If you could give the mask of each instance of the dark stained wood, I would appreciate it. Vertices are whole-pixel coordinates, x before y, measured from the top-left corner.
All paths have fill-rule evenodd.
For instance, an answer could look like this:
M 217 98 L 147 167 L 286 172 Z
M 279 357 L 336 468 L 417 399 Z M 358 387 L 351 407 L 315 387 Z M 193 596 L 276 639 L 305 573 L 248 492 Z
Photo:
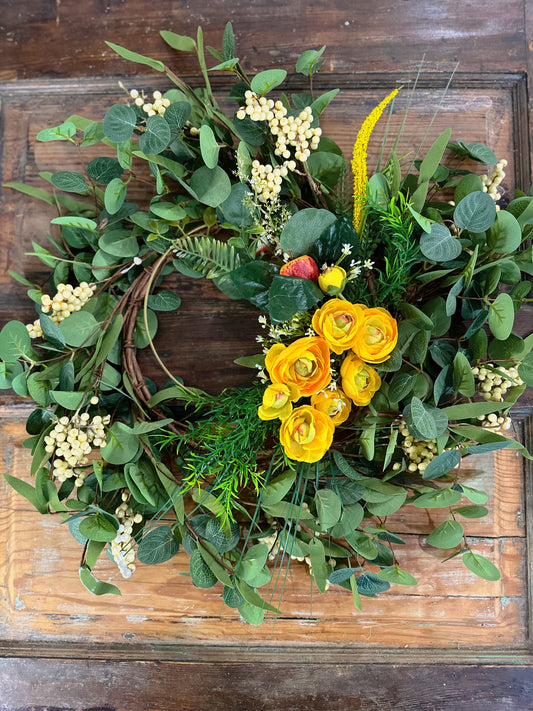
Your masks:
M 505 3 L 480 3 L 475 0 L 427 0 L 423 2 L 379 0 L 372 3 L 313 0 L 277 0 L 249 3 L 242 0 L 212 0 L 208 7 L 203 3 L 165 0 L 150 4 L 136 0 L 89 0 L 79 3 L 51 0 L 4 0 L 2 7 L 0 50 L 2 61 L 0 79 L 89 76 L 142 73 L 142 67 L 124 64 L 103 42 L 108 40 L 179 67 L 182 74 L 197 74 L 198 68 L 192 55 L 182 56 L 169 48 L 158 35 L 160 30 L 170 30 L 180 34 L 194 35 L 199 24 L 203 25 L 206 44 L 220 47 L 222 32 L 227 19 L 234 24 L 240 57 L 246 67 L 256 71 L 278 64 L 289 69 L 303 50 L 328 45 L 324 71 L 351 74 L 412 69 L 426 56 L 427 68 L 448 72 L 459 60 L 463 71 L 499 72 L 503 66 L 512 71 L 525 71 L 527 54 L 523 0 L 510 0 Z
M 359 664 L 354 660 L 344 664 L 320 663 L 302 664 L 298 662 L 278 664 L 274 662 L 197 664 L 160 662 L 92 662 L 22 659 L 0 661 L 0 709 L 7 711 L 214 711 L 298 711 L 302 709 L 327 709 L 331 711 L 440 711 L 445 708 L 459 711 L 530 711 L 533 707 L 533 669 L 507 666 L 498 668 L 470 666 L 460 668 L 441 665 L 422 666 Z

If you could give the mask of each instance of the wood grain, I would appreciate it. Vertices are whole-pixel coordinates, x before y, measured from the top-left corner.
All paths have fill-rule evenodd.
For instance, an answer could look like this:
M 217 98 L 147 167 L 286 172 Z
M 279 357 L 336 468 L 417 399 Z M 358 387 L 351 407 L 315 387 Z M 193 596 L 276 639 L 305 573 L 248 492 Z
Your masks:
M 227 19 L 233 23 L 237 40 L 238 55 L 246 68 L 258 71 L 275 64 L 292 69 L 299 54 L 306 49 L 328 45 L 324 71 L 351 74 L 413 70 L 426 55 L 426 67 L 448 72 L 459 60 L 462 71 L 500 72 L 502 64 L 511 71 L 525 71 L 527 50 L 525 41 L 524 0 L 510 0 L 506 4 L 488 3 L 481 5 L 473 0 L 456 0 L 392 3 L 387 0 L 378 0 L 370 5 L 340 0 L 326 4 L 318 0 L 275 0 L 250 4 L 239 0 L 211 0 L 208 13 L 202 3 L 165 0 L 149 5 L 136 0 L 117 2 L 91 0 L 81 3 L 30 0 L 23 3 L 8 2 L 3 6 L 0 54 L 3 58 L 0 77 L 4 78 L 93 76 L 142 72 L 142 65 L 127 64 L 103 43 L 108 40 L 179 67 L 182 74 L 197 74 L 198 68 L 194 56 L 173 51 L 159 37 L 159 30 L 170 30 L 180 34 L 195 35 L 198 24 L 203 26 L 206 45 L 220 47 L 222 32 Z
M 517 461 L 501 461 L 481 479 L 498 505 L 485 521 L 468 521 L 469 531 L 481 548 L 505 564 L 502 583 L 482 585 L 483 595 L 475 596 L 475 581 L 462 577 L 445 599 L 441 596 L 443 579 L 433 571 L 456 571 L 454 560 L 442 566 L 423 540 L 436 519 L 408 509 L 395 519 L 396 531 L 413 525 L 419 536 L 409 536 L 408 545 L 429 574 L 417 589 L 366 601 L 363 613 L 354 614 L 339 589 L 330 629 L 331 608 L 315 595 L 313 617 L 293 600 L 288 609 L 295 617 L 279 619 L 273 640 L 266 640 L 227 611 L 221 621 L 214 597 L 185 610 L 192 587 L 173 568 L 139 569 L 154 609 L 133 590 L 107 608 L 107 602 L 83 596 L 72 567 L 67 570 L 53 553 L 58 541 L 68 547 L 68 564 L 75 567 L 78 553 L 66 530 L 48 524 L 2 485 L 3 505 L 0 517 L 0 653 L 22 658 L 0 660 L 0 710 L 11 711 L 294 711 L 309 709 L 380 711 L 525 711 L 533 708 L 532 658 L 528 638 L 531 614 L 525 524 L 529 549 L 533 549 L 533 531 L 524 514 L 533 499 L 530 467 L 525 487 Z M 527 79 L 533 67 L 533 3 L 529 0 L 510 0 L 506 3 L 448 0 L 354 2 L 213 0 L 209 3 L 162 0 L 154 4 L 132 0 L 87 0 L 82 3 L 54 0 L 4 0 L 0 22 L 0 180 L 37 180 L 37 171 L 65 165 L 63 156 L 34 146 L 35 131 L 58 123 L 69 110 L 99 112 L 117 92 L 115 78 L 131 75 L 131 86 L 157 88 L 144 66 L 126 63 L 104 45 L 105 38 L 167 62 L 185 77 L 198 78 L 198 68 L 193 56 L 172 51 L 157 37 L 160 28 L 191 35 L 201 22 L 207 43 L 219 47 L 224 23 L 231 18 L 236 32 L 240 59 L 250 73 L 278 65 L 292 71 L 301 50 L 326 44 L 323 87 L 341 85 L 350 92 L 336 100 L 331 129 L 347 153 L 364 112 L 398 81 L 410 87 L 424 53 L 423 95 L 414 116 L 428 116 L 457 61 L 461 60 L 444 115 L 464 140 L 485 140 L 512 163 L 506 187 L 529 187 L 530 155 Z M 162 320 L 160 345 L 174 371 L 216 390 L 222 385 L 210 362 L 230 385 L 245 383 L 248 375 L 232 365 L 235 356 L 253 352 L 257 312 L 222 298 L 215 289 L 185 280 L 173 284 L 185 300 L 180 314 Z M 28 199 L 4 191 L 0 196 L 0 322 L 33 316 L 22 288 L 5 279 L 6 269 L 29 270 L 42 280 L 43 272 L 24 256 L 32 239 L 43 243 L 50 213 Z M 1 416 L 0 452 L 13 472 L 25 471 L 27 461 L 13 455 L 25 409 L 3 393 Z M 203 339 L 213 345 L 208 358 L 196 358 L 192 347 Z M 179 331 L 180 342 L 173 359 L 164 340 Z M 296 565 L 290 575 L 301 591 L 307 574 Z M 531 313 L 520 313 L 519 333 L 531 331 Z M 209 320 L 195 308 L 201 299 L 209 311 Z M 148 374 L 159 377 L 152 363 L 144 363 Z M 53 558 L 47 573 L 42 558 Z M 98 646 L 97 639 L 116 640 Z M 172 607 L 172 595 L 182 594 Z
M 426 512 L 411 508 L 409 525 L 421 535 L 403 534 L 407 544 L 396 549 L 400 565 L 420 580 L 417 587 L 397 587 L 375 599 L 364 598 L 363 612 L 355 611 L 349 592 L 335 586 L 323 596 L 314 591 L 311 606 L 309 600 L 311 583 L 306 564 L 292 563 L 281 607 L 282 617 L 253 630 L 253 636 L 234 611 L 223 606 L 220 589 L 198 590 L 191 585 L 188 574 L 188 556 L 180 554 L 168 563 L 154 568 L 140 565 L 130 581 L 120 581 L 115 565 L 105 559 L 98 563 L 97 576 L 119 585 L 124 596 L 96 598 L 87 593 L 76 576 L 82 550 L 55 516 L 42 517 L 2 481 L 4 505 L 0 514 L 0 540 L 6 541 L 0 550 L 0 580 L 4 581 L 1 613 L 5 640 L 22 642 L 29 637 L 36 640 L 74 642 L 82 638 L 111 645 L 126 641 L 131 645 L 180 643 L 245 644 L 261 642 L 268 646 L 288 643 L 388 647 L 519 648 L 527 643 L 526 620 L 527 608 L 524 570 L 526 555 L 524 526 L 506 531 L 504 523 L 510 501 L 495 499 L 494 524 L 464 519 L 465 531 L 474 549 L 495 562 L 503 572 L 500 582 L 481 581 L 468 571 L 457 558 L 442 564 L 443 552 L 429 546 L 424 539 L 438 521 L 429 521 Z M 9 473 L 28 471 L 29 454 L 19 446 L 24 435 L 22 425 L 13 420 L 5 422 L 0 432 L 0 446 Z M 521 463 L 512 452 L 500 452 L 495 463 L 485 458 L 486 473 L 478 485 L 493 488 L 501 474 L 505 481 L 521 481 Z M 278 604 L 279 592 L 273 592 L 273 601 Z M 392 521 L 391 530 L 403 530 Z
M 303 709 L 327 709 L 333 711 L 465 711 L 529 711 L 533 708 L 533 677 L 531 669 L 508 666 L 498 668 L 473 666 L 461 668 L 439 664 L 411 666 L 357 663 L 356 659 L 344 664 L 319 663 L 303 664 L 294 661 L 289 665 L 272 662 L 200 664 L 160 662 L 93 662 L 19 659 L 0 661 L 1 710 L 6 711 L 214 711 L 299 711 Z

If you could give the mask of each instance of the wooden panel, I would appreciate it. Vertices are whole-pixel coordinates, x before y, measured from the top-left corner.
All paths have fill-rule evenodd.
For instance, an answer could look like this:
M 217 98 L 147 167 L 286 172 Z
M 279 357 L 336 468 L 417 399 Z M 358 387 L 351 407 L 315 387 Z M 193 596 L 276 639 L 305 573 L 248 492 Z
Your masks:
M 4 504 L 0 516 L 0 579 L 4 580 L 1 612 L 2 640 L 13 642 L 36 641 L 75 642 L 83 638 L 95 643 L 142 645 L 156 642 L 161 645 L 209 643 L 244 645 L 262 643 L 269 647 L 288 643 L 397 648 L 415 647 L 499 649 L 524 647 L 527 643 L 527 591 L 525 585 L 526 544 L 524 527 L 510 517 L 510 498 L 494 501 L 494 526 L 474 520 L 465 520 L 465 532 L 478 551 L 496 562 L 503 575 L 499 582 L 484 581 L 474 577 L 457 558 L 441 564 L 443 554 L 425 543 L 425 537 L 433 528 L 425 512 L 409 511 L 410 523 L 421 535 L 406 535 L 406 546 L 397 548 L 398 561 L 421 581 L 416 588 L 396 587 L 375 599 L 364 598 L 363 612 L 355 611 L 350 594 L 337 586 L 324 595 L 313 593 L 312 608 L 309 603 L 310 578 L 305 564 L 292 563 L 281 608 L 283 615 L 274 623 L 250 630 L 233 610 L 223 607 L 218 587 L 207 591 L 194 589 L 187 578 L 188 556 L 179 554 L 171 563 L 153 568 L 140 565 L 130 581 L 119 581 L 116 567 L 106 560 L 98 565 L 98 577 L 120 584 L 124 596 L 96 598 L 88 594 L 78 581 L 77 569 L 81 548 L 54 516 L 40 517 L 24 500 L 2 483 Z M 499 452 L 495 465 L 485 456 L 486 473 L 478 485 L 495 489 L 514 479 L 515 503 L 520 506 L 521 462 L 512 452 Z M 0 449 L 4 454 L 8 473 L 25 472 L 30 464 L 27 452 L 19 447 L 24 428 L 14 420 L 4 422 L 0 435 Z M 509 517 L 509 529 L 502 522 Z
M 481 4 L 475 0 L 427 0 L 423 2 L 392 3 L 388 0 L 377 0 L 371 4 L 337 0 L 325 3 L 321 0 L 277 0 L 249 3 L 242 0 L 211 0 L 208 13 L 203 3 L 164 1 L 149 4 L 140 0 L 89 0 L 79 3 L 50 0 L 9 0 L 2 5 L 2 32 L 0 36 L 1 78 L 92 76 L 140 72 L 142 67 L 124 63 L 103 42 L 108 40 L 165 61 L 185 74 L 195 74 L 198 70 L 194 57 L 173 52 L 159 37 L 159 30 L 170 30 L 182 34 L 195 34 L 198 24 L 203 26 L 207 45 L 220 46 L 222 29 L 228 19 L 234 23 L 240 57 L 245 67 L 256 70 L 277 64 L 291 69 L 298 55 L 307 48 L 328 45 L 324 71 L 354 73 L 406 70 L 419 63 L 425 54 L 427 67 L 447 72 L 459 60 L 463 71 L 500 71 L 502 66 L 512 71 L 524 71 L 526 63 L 524 0 Z
M 179 312 L 160 315 L 160 335 L 156 343 L 168 368 L 191 384 L 199 384 L 208 391 L 216 392 L 224 387 L 248 384 L 253 374 L 232 364 L 236 357 L 257 353 L 257 310 L 248 304 L 228 300 L 209 282 L 172 275 L 166 282 L 182 296 L 183 304 Z M 113 80 L 98 82 L 62 82 L 44 93 L 36 88 L 30 92 L 22 84 L 5 100 L 3 106 L 2 181 L 16 181 L 44 187 L 38 175 L 43 170 L 79 169 L 78 155 L 71 146 L 58 142 L 36 143 L 35 136 L 43 127 L 59 124 L 68 114 L 60 108 L 68 99 L 70 111 L 100 120 L 109 104 L 122 99 L 121 91 Z M 486 141 L 500 157 L 507 157 L 510 163 L 504 185 L 510 195 L 517 185 L 524 187 L 524 145 L 527 141 L 519 120 L 518 106 L 524 94 L 523 82 L 515 76 L 501 75 L 497 81 L 469 83 L 464 76 L 442 101 L 439 112 L 424 141 L 425 148 L 446 126 L 461 126 L 457 136 L 469 141 Z M 28 321 L 34 319 L 32 303 L 26 298 L 24 287 L 10 279 L 6 269 L 27 273 L 41 284 L 45 277 L 40 263 L 24 254 L 31 250 L 32 240 L 45 245 L 49 219 L 55 215 L 51 207 L 3 188 L 0 225 L 6 247 L 0 255 L 0 323 L 15 318 Z M 324 117 L 325 132 L 335 138 L 349 157 L 357 130 L 365 116 L 390 90 L 394 82 L 382 79 L 378 87 L 369 89 L 368 82 L 355 91 L 351 82 L 334 76 L 321 84 L 324 90 L 340 85 L 345 86 Z M 413 100 L 400 149 L 408 162 L 414 158 L 414 150 L 422 142 L 435 110 L 441 102 L 443 90 L 426 86 L 418 91 Z M 409 96 L 407 89 L 399 96 L 389 130 L 389 148 L 400 125 Z M 375 164 L 386 127 L 385 119 L 377 126 L 372 143 L 371 163 Z M 165 380 L 149 354 L 142 361 L 146 374 L 160 384 Z M 143 88 L 162 86 L 160 79 L 151 77 L 136 81 L 132 86 Z M 521 312 L 517 332 L 529 332 L 531 315 Z M 108 150 L 104 147 L 91 147 L 82 154 L 88 160 Z M 178 340 L 168 339 L 167 333 L 178 333 Z M 440 84 L 440 79 L 427 77 L 425 81 Z M 142 192 L 132 196 L 142 201 Z
M 432 711 L 446 709 L 457 711 L 529 711 L 533 708 L 533 677 L 529 668 L 505 667 L 497 668 L 469 666 L 461 669 L 437 664 L 433 667 L 358 663 L 354 660 L 345 664 L 326 663 L 322 660 L 309 664 L 264 661 L 237 664 L 223 661 L 205 664 L 154 662 L 120 663 L 20 659 L 0 661 L 0 709 L 7 711 L 214 711 L 293 711 L 303 709 L 327 709 L 331 711 Z

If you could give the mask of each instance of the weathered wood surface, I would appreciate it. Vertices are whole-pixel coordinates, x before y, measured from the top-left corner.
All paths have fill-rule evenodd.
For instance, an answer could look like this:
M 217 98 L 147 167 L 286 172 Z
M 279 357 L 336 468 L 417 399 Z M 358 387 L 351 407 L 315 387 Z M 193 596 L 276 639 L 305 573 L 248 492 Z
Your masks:
M 22 659 L 0 661 L 0 708 L 4 711 L 214 711 L 298 711 L 305 709 L 336 711 L 441 711 L 448 708 L 457 711 L 529 711 L 533 708 L 533 678 L 530 669 L 478 667 L 455 668 L 436 663 L 435 667 L 349 663 L 345 664 L 319 663 L 304 665 L 280 664 L 270 661 L 237 664 L 224 662 L 218 664 L 89 662 Z
M 475 0 L 431 0 L 398 3 L 382 0 L 371 3 L 340 1 L 326 4 L 320 0 L 278 0 L 251 3 L 242 1 L 212 0 L 208 6 L 196 0 L 185 2 L 161 0 L 157 3 L 87 1 L 83 3 L 28 0 L 6 0 L 2 7 L 0 53 L 3 57 L 0 78 L 96 76 L 123 73 L 124 65 L 103 42 L 108 40 L 175 65 L 178 54 L 162 43 L 158 31 L 170 30 L 180 34 L 195 35 L 198 24 L 203 25 L 206 44 L 218 47 L 225 23 L 230 19 L 234 25 L 241 59 L 246 67 L 258 71 L 271 64 L 289 67 L 304 49 L 329 45 L 324 71 L 351 74 L 404 70 L 418 64 L 425 53 L 428 66 L 446 72 L 459 60 L 464 71 L 500 72 L 502 65 L 511 71 L 525 71 L 528 53 L 523 0 L 481 4 Z M 196 74 L 199 68 L 191 54 L 180 60 L 183 74 Z M 139 73 L 143 69 L 130 64 L 127 74 Z
M 3 581 L 1 617 L 4 641 L 22 643 L 26 640 L 64 642 L 83 640 L 112 644 L 127 642 L 130 646 L 152 644 L 164 645 L 201 643 L 247 645 L 261 643 L 271 647 L 286 643 L 352 647 L 489 649 L 522 648 L 527 645 L 527 591 L 525 583 L 526 540 L 523 519 L 522 463 L 513 452 L 499 452 L 495 458 L 487 457 L 469 467 L 482 466 L 486 473 L 472 480 L 472 486 L 486 487 L 491 491 L 505 489 L 506 495 L 492 500 L 492 521 L 464 519 L 465 532 L 475 549 L 499 565 L 503 577 L 497 582 L 482 581 L 469 572 L 458 558 L 442 564 L 443 552 L 429 546 L 424 539 L 442 519 L 442 513 L 419 511 L 412 506 L 389 520 L 390 530 L 401 532 L 407 543 L 396 550 L 400 565 L 420 580 L 418 587 L 394 587 L 376 599 L 364 598 L 363 612 L 355 611 L 350 593 L 336 586 L 323 596 L 314 591 L 311 607 L 309 601 L 311 583 L 306 565 L 295 562 L 290 567 L 279 620 L 250 630 L 234 611 L 223 605 L 218 587 L 207 591 L 193 588 L 188 577 L 188 555 L 179 555 L 170 562 L 157 567 L 139 566 L 131 580 L 121 581 L 113 564 L 105 560 L 98 564 L 98 577 L 119 584 L 124 596 L 95 598 L 86 592 L 76 576 L 82 550 L 56 516 L 42 517 L 2 481 L 1 487 L 4 504 L 0 513 L 0 577 Z M 0 450 L 4 452 L 7 473 L 22 473 L 30 467 L 28 453 L 19 447 L 24 434 L 21 424 L 6 421 L 0 433 Z M 273 593 L 273 602 L 278 603 L 279 589 Z
M 0 519 L 1 643 L 3 654 L 42 658 L 0 660 L 0 709 L 7 711 L 167 711 L 223 711 L 327 709 L 391 710 L 516 711 L 533 709 L 532 677 L 529 654 L 515 651 L 529 644 L 525 493 L 517 463 L 508 452 L 497 464 L 498 477 L 483 479 L 497 505 L 485 521 L 468 521 L 469 533 L 479 546 L 503 565 L 503 581 L 489 584 L 469 577 L 453 560 L 443 566 L 423 540 L 432 522 L 407 509 L 395 519 L 397 531 L 415 530 L 407 545 L 429 573 L 417 589 L 365 601 L 364 614 L 354 612 L 339 590 L 331 629 L 321 596 L 315 595 L 312 618 L 297 600 L 309 583 L 306 572 L 296 564 L 291 573 L 296 597 L 287 608 L 296 616 L 277 621 L 273 639 L 238 622 L 231 611 L 219 620 L 220 604 L 203 595 L 191 601 L 196 613 L 185 610 L 192 588 L 180 575 L 159 568 L 137 573 L 155 604 L 147 615 L 135 587 L 112 605 L 85 595 L 76 580 L 77 549 L 66 531 L 31 512 L 14 493 L 4 494 Z M 167 62 L 185 77 L 199 76 L 194 56 L 172 51 L 157 35 L 162 28 L 189 35 L 202 23 L 207 44 L 219 46 L 225 20 L 233 20 L 242 64 L 250 73 L 277 65 L 292 71 L 299 52 L 326 44 L 324 90 L 341 84 L 345 90 L 331 107 L 330 129 L 348 153 L 362 116 L 398 82 L 409 86 L 425 52 L 425 72 L 411 127 L 421 115 L 429 118 L 453 67 L 461 61 L 450 92 L 428 139 L 449 124 L 460 138 L 485 141 L 510 162 L 506 184 L 529 188 L 530 162 L 527 77 L 533 70 L 532 0 L 481 3 L 470 0 L 426 0 L 324 3 L 317 0 L 177 2 L 30 0 L 3 0 L 0 16 L 0 182 L 25 179 L 37 185 L 37 171 L 69 167 L 57 146 L 34 145 L 37 130 L 57 123 L 72 110 L 99 118 L 102 108 L 117 99 L 115 77 L 133 76 L 127 85 L 156 89 L 157 77 L 147 76 L 147 67 L 124 62 L 104 44 L 105 38 Z M 175 284 L 184 301 L 181 312 L 163 319 L 159 346 L 174 371 L 213 390 L 245 382 L 249 375 L 233 366 L 233 358 L 255 351 L 256 311 L 222 298 L 211 285 L 183 280 Z M 5 278 L 7 268 L 42 273 L 25 255 L 32 238 L 43 244 L 50 213 L 28 198 L 3 190 L 0 217 L 0 320 L 33 317 L 23 290 Z M 4 408 L 2 458 L 22 435 L 20 413 Z M 171 355 L 165 342 L 179 330 L 180 342 Z M 10 463 L 20 473 L 27 465 L 20 452 Z M 69 548 L 63 564 L 55 551 L 58 541 Z M 522 332 L 531 331 L 531 316 L 526 313 L 519 324 Z M 443 585 L 448 575 L 456 575 L 452 591 Z M 159 377 L 152 363 L 145 362 L 147 374 Z M 141 663 L 108 661 L 120 659 L 151 659 Z M 202 359 L 197 358 L 192 344 L 201 344 Z M 73 661 L 80 655 L 102 661 Z M 485 667 L 471 665 L 472 659 L 484 660 Z M 507 659 L 512 666 L 489 666 Z M 44 574 L 44 557 L 52 564 Z

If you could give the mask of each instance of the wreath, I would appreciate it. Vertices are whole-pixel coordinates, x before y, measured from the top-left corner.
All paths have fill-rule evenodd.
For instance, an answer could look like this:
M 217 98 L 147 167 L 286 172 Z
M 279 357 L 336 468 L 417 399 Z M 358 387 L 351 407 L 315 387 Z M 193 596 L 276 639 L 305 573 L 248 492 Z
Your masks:
M 320 594 L 333 584 L 351 591 L 356 606 L 394 585 L 416 585 L 416 579 L 400 565 L 403 539 L 387 526 L 388 517 L 404 506 L 447 509 L 448 517 L 426 539 L 447 558 L 458 555 L 474 574 L 493 581 L 500 577 L 496 566 L 473 549 L 460 521 L 485 516 L 487 494 L 470 486 L 463 458 L 510 447 L 532 457 L 511 435 L 509 411 L 533 379 L 533 334 L 523 338 L 513 332 L 514 313 L 531 298 L 532 248 L 525 245 L 533 225 L 533 197 L 518 190 L 510 202 L 501 196 L 506 162 L 481 143 L 451 142 L 451 128 L 440 134 L 426 152 L 402 157 L 384 152 L 375 173 L 367 177 L 367 146 L 382 111 L 393 108 L 396 89 L 369 114 L 356 135 L 350 174 L 340 147 L 321 133 L 319 118 L 338 91 L 315 95 L 312 83 L 325 49 L 304 51 L 295 69 L 309 80 L 309 90 L 288 96 L 278 91 L 287 74 L 277 67 L 248 78 L 235 54 L 233 30 L 228 22 L 220 51 L 207 47 L 217 64 L 208 70 L 201 27 L 195 39 L 162 31 L 171 48 L 197 53 L 205 86 L 193 89 L 163 63 L 109 43 L 120 56 L 166 75 L 173 87 L 150 96 L 133 87 L 98 122 L 75 116 L 38 134 L 38 141 L 65 141 L 83 157 L 85 147 L 101 145 L 103 154 L 85 163 L 83 170 L 43 174 L 52 191 L 10 182 L 11 187 L 58 207 L 50 249 L 36 244 L 33 253 L 51 270 L 46 288 L 12 272 L 28 289 L 38 315 L 31 324 L 9 321 L 0 332 L 1 386 L 36 402 L 26 424 L 34 485 L 10 475 L 5 478 L 41 513 L 58 515 L 82 547 L 79 579 L 92 594 L 120 594 L 116 586 L 95 576 L 96 560 L 105 552 L 126 578 L 135 571 L 135 563 L 156 564 L 187 554 L 193 586 L 221 589 L 224 602 L 253 625 L 281 612 L 275 588 L 295 559 L 306 565 Z M 154 346 L 158 312 L 178 309 L 181 299 L 162 282 L 174 270 L 189 278 L 209 278 L 229 299 L 245 299 L 259 309 L 258 356 L 238 358 L 238 365 L 254 369 L 253 384 L 212 395 L 170 373 Z M 236 109 L 223 112 L 210 86 L 210 71 L 230 73 L 235 80 L 227 101 Z M 160 385 L 144 377 L 137 353 L 151 348 L 164 374 Z M 142 207 L 127 201 L 128 189 L 142 184 L 146 203 Z M 491 167 L 482 176 L 475 164 Z

